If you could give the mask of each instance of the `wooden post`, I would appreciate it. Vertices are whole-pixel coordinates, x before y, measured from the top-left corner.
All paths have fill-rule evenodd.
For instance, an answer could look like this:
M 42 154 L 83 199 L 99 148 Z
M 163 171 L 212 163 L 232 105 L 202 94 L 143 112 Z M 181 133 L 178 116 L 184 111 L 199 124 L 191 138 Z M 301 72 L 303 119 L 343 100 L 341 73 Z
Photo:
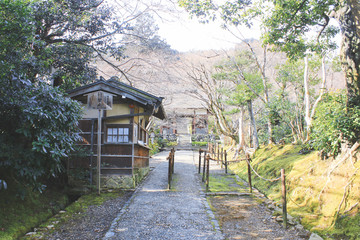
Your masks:
M 199 161 L 198 166 L 199 164 L 198 169 L 198 174 L 202 173 L 201 172 L 201 155 L 202 151 L 203 150 L 199 149 Z
M 281 175 L 282 191 L 282 198 L 283 214 L 283 224 L 286 230 L 287 226 L 287 206 L 286 193 L 285 170 L 283 169 L 281 169 Z
M 205 182 L 205 176 L 206 172 L 205 174 L 206 168 L 206 157 L 207 153 L 205 150 L 204 154 L 203 167 L 203 168 L 202 182 Z
M 206 169 L 206 192 L 210 191 L 209 190 L 209 167 L 210 163 L 209 165 L 210 160 L 210 156 L 208 154 L 206 157 L 207 166 Z
M 246 154 L 246 158 L 248 170 L 248 178 L 249 188 L 249 192 L 252 193 L 252 187 L 251 174 L 250 159 L 249 154 Z
M 172 153 L 172 160 L 171 158 L 172 162 L 172 174 L 174 174 L 174 168 L 175 154 L 175 150 L 173 147 L 171 151 Z
M 168 188 L 170 191 L 171 187 L 171 176 L 172 172 L 171 167 L 171 151 L 167 159 L 168 161 Z
M 222 169 L 224 166 L 224 149 L 222 146 L 220 154 L 220 159 L 221 163 L 220 164 Z
M 100 195 L 101 189 L 101 181 L 100 183 L 101 175 L 101 136 L 101 119 L 103 111 L 104 110 L 99 109 L 98 121 L 98 125 L 97 142 L 97 185 L 98 195 Z
M 225 165 L 225 174 L 229 173 L 228 172 L 228 166 L 227 157 L 227 153 L 225 149 L 224 151 Z
M 216 147 L 216 143 L 213 143 L 212 148 L 211 154 L 210 157 L 212 157 L 214 160 L 215 156 L 215 153 L 216 149 L 215 151 Z
M 92 119 L 91 122 L 91 140 L 90 153 L 91 153 L 90 157 L 89 170 L 90 168 L 89 174 L 90 172 L 90 177 L 89 181 L 90 185 L 93 185 L 93 162 L 94 148 L 93 150 L 94 146 L 94 129 L 95 119 Z M 68 166 L 69 168 L 69 163 Z

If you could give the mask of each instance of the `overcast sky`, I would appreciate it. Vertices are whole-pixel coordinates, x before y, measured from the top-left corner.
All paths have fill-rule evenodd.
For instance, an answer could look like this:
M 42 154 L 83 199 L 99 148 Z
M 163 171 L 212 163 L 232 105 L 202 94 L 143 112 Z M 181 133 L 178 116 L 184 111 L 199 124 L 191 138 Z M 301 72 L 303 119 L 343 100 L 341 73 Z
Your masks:
M 221 28 L 219 22 L 212 22 L 205 24 L 199 23 L 196 18 L 190 19 L 189 15 L 181 9 L 176 9 L 182 12 L 176 15 L 168 16 L 163 20 L 159 20 L 158 24 L 159 28 L 159 35 L 166 40 L 168 44 L 170 44 L 172 48 L 182 52 L 194 50 L 223 49 L 227 49 L 232 47 L 241 41 L 228 31 Z M 259 32 L 253 29 L 242 28 L 241 33 L 246 39 L 251 38 L 259 38 Z M 238 36 L 241 34 L 237 33 L 235 34 Z

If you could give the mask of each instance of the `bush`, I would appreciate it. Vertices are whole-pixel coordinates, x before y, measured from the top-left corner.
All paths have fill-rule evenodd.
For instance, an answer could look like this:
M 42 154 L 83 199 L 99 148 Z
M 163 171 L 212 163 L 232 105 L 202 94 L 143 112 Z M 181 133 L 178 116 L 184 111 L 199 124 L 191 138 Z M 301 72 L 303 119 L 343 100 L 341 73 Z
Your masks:
M 357 141 L 360 131 L 360 110 L 359 106 L 347 107 L 347 99 L 345 93 L 328 93 L 323 96 L 323 101 L 319 103 L 313 122 L 311 136 L 312 141 L 310 143 L 313 148 L 322 152 L 324 156 L 337 156 L 341 150 L 341 144 L 345 139 L 348 143 L 352 144 Z
M 150 150 L 150 156 L 151 156 L 159 152 L 160 150 L 160 149 L 159 145 L 157 141 L 154 141 L 153 144 L 150 140 L 149 144 Z
M 21 181 L 26 185 L 30 185 L 41 191 L 44 186 L 44 182 L 51 178 L 56 177 L 63 171 L 63 162 L 74 149 L 74 144 L 79 138 L 77 125 L 82 113 L 80 104 L 64 96 L 61 90 L 52 87 L 42 82 L 32 83 L 30 81 L 14 77 L 13 79 L 3 79 L 0 84 L 0 130 L 0 161 L 1 175 L 4 181 L 9 180 L 10 176 Z

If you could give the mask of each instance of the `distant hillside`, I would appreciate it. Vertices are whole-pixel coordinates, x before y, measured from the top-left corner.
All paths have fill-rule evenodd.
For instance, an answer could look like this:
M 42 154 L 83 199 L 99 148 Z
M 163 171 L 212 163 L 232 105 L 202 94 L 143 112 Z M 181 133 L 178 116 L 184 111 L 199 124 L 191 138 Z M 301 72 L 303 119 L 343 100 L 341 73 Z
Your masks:
M 187 73 L 192 71 L 193 66 L 203 65 L 209 68 L 237 52 L 243 50 L 249 50 L 245 44 L 239 44 L 236 48 L 228 50 L 219 50 L 195 51 L 184 53 L 153 51 L 140 50 L 136 48 L 128 49 L 126 55 L 129 57 L 119 61 L 112 60 L 112 64 L 117 66 L 123 71 L 134 86 L 155 95 L 165 97 L 164 105 L 166 109 L 171 110 L 182 108 L 201 108 L 204 104 L 191 93 L 197 90 L 196 86 L 190 80 Z M 285 53 L 268 52 L 267 57 L 267 76 L 275 89 L 274 79 L 276 71 L 275 67 L 279 64 L 286 62 Z M 99 69 L 99 75 L 108 78 L 112 76 L 118 76 L 124 83 L 130 83 L 124 76 L 112 67 L 99 59 L 96 63 Z M 333 72 L 327 75 L 327 89 L 340 89 L 345 88 L 344 73 L 337 72 Z M 257 41 L 252 41 L 251 44 L 262 62 L 263 50 Z

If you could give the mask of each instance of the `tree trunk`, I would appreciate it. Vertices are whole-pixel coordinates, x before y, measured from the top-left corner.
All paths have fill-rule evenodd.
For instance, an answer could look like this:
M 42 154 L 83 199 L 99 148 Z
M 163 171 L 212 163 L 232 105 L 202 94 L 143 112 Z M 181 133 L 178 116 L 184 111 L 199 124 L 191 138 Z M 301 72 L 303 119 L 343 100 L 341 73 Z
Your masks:
M 245 139 L 243 123 L 244 123 L 244 114 L 245 110 L 243 106 L 240 107 L 239 125 L 239 134 L 238 132 L 239 140 L 239 152 L 245 145 Z
M 310 127 L 311 129 L 312 121 L 316 112 L 316 108 L 318 104 L 322 99 L 323 94 L 325 93 L 326 87 L 326 66 L 325 57 L 323 54 L 322 59 L 322 82 L 321 87 L 318 98 L 316 100 L 312 107 L 310 118 Z
M 305 56 L 304 61 L 305 65 L 304 74 L 304 97 L 305 113 L 306 131 L 306 137 L 305 135 L 306 142 L 309 138 L 310 134 L 310 126 L 311 122 L 310 115 L 310 96 L 308 82 L 308 75 L 309 77 L 308 68 L 308 58 L 309 57 Z
M 341 46 L 340 57 L 342 64 L 343 69 L 345 73 L 348 95 L 348 106 L 358 105 L 360 102 L 360 76 L 359 78 L 360 59 L 360 4 L 358 0 L 342 0 L 342 8 L 336 13 L 336 17 L 340 24 L 342 36 L 342 42 Z
M 259 146 L 257 131 L 256 124 L 253 112 L 252 103 L 252 101 L 250 100 L 247 101 L 248 105 L 248 109 L 251 123 L 252 127 L 252 131 L 253 147 L 258 150 Z

